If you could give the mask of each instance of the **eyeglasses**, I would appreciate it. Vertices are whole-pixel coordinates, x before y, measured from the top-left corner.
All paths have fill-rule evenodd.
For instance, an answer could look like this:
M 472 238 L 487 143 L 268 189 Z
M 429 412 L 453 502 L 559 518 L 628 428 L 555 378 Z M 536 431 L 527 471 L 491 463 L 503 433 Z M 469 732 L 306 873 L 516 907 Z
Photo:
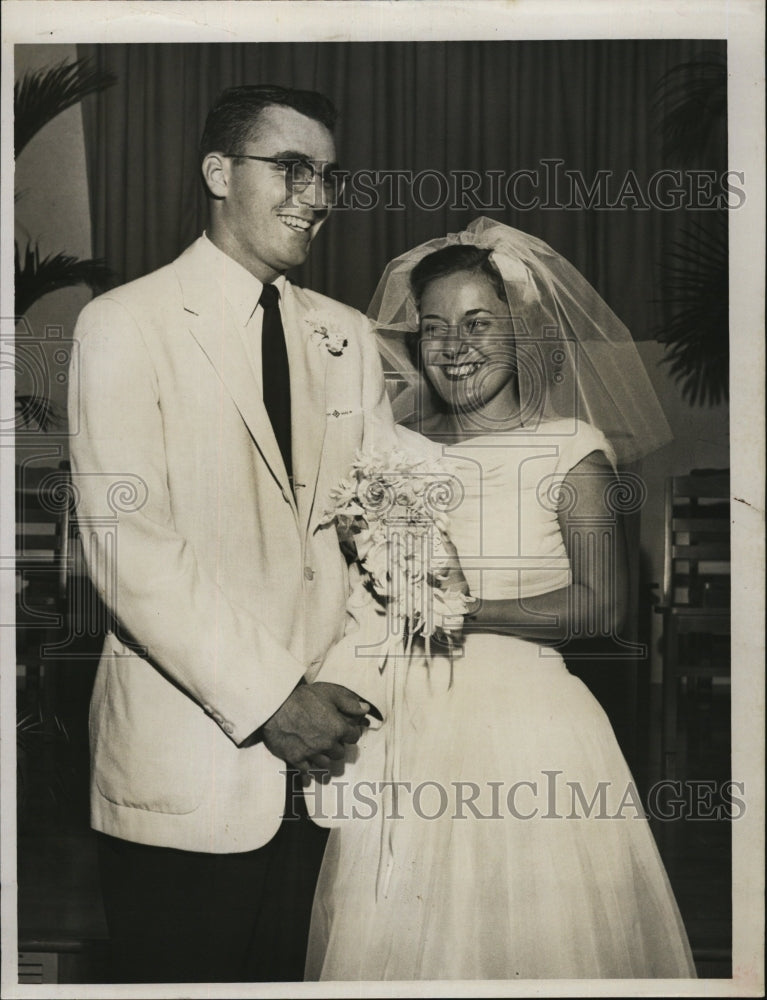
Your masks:
M 459 336 L 467 339 L 484 337 L 494 335 L 507 335 L 513 332 L 513 319 L 509 316 L 482 316 L 467 317 L 458 324 L 450 325 L 438 321 L 428 320 L 422 322 L 419 328 L 419 334 L 421 338 L 430 339 L 448 339 L 451 335 L 451 331 L 458 331 Z
M 318 176 L 322 186 L 323 203 L 332 206 L 338 203 L 345 185 L 346 175 L 335 163 L 316 164 L 306 157 L 270 157 L 247 154 L 229 153 L 224 155 L 234 159 L 246 159 L 274 164 L 283 171 L 288 195 L 304 192 L 310 185 L 314 185 Z

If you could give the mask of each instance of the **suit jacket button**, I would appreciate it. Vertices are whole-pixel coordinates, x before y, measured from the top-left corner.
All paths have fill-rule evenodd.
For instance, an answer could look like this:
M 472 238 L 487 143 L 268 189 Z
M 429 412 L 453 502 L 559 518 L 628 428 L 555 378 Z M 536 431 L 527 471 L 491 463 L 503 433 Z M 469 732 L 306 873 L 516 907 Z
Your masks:
M 235 728 L 233 724 L 229 722 L 226 722 L 223 727 L 226 733 L 231 735 L 234 731 L 234 727 Z
M 311 581 L 314 579 L 315 573 L 312 567 L 308 566 L 304 566 L 304 576 L 307 581 Z

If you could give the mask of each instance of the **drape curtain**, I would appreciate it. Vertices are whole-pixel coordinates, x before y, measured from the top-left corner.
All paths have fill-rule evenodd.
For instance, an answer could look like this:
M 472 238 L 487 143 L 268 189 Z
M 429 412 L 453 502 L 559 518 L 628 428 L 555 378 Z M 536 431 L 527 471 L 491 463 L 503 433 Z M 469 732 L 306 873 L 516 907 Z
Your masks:
M 665 167 L 652 103 L 657 82 L 668 69 L 723 44 L 696 40 L 573 41 L 504 42 L 304 43 L 82 45 L 79 52 L 117 75 L 117 85 L 84 103 L 94 252 L 104 257 L 123 282 L 171 261 L 204 228 L 205 214 L 196 150 L 207 109 L 224 87 L 253 81 L 320 90 L 332 99 L 341 113 L 336 139 L 342 164 L 353 171 L 406 171 L 422 177 L 420 189 L 403 177 L 396 208 L 387 197 L 395 179 L 367 184 L 369 206 L 337 210 L 315 243 L 308 263 L 293 276 L 300 282 L 364 310 L 387 261 L 416 243 L 461 228 L 478 215 L 488 215 L 541 237 L 572 261 L 596 287 L 639 340 L 650 337 L 658 317 L 658 265 L 675 234 L 689 222 L 690 211 L 631 208 L 630 196 L 623 207 L 573 210 L 555 205 L 568 195 L 539 184 L 540 204 L 527 209 L 504 200 L 488 209 L 442 199 L 436 172 L 454 180 L 457 172 L 477 171 L 481 180 L 479 201 L 488 204 L 491 171 L 504 182 L 513 171 L 545 171 L 545 161 L 562 160 L 561 170 L 579 171 L 588 187 L 601 171 L 609 171 L 609 200 L 613 201 L 630 170 L 643 186 L 654 172 Z M 521 201 L 533 196 L 533 182 L 524 179 L 517 185 Z

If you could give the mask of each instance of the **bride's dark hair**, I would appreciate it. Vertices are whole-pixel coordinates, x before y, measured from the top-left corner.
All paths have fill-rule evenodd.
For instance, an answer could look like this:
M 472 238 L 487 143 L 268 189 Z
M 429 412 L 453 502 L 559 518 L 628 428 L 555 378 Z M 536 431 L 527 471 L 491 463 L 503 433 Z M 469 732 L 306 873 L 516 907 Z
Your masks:
M 462 272 L 478 272 L 489 279 L 500 301 L 508 305 L 503 280 L 490 259 L 491 250 L 468 244 L 455 244 L 429 254 L 416 264 L 410 275 L 410 285 L 415 301 L 419 304 L 426 286 L 433 280 Z

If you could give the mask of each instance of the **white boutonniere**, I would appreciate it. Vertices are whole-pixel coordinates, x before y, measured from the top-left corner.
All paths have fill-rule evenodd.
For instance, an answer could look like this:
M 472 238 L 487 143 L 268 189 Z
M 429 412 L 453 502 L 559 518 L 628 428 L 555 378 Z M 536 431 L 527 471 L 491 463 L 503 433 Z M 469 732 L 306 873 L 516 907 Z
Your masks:
M 341 329 L 328 318 L 318 313 L 313 312 L 305 317 L 304 322 L 311 328 L 311 338 L 313 342 L 323 345 L 332 356 L 340 356 L 348 345 L 348 341 Z

